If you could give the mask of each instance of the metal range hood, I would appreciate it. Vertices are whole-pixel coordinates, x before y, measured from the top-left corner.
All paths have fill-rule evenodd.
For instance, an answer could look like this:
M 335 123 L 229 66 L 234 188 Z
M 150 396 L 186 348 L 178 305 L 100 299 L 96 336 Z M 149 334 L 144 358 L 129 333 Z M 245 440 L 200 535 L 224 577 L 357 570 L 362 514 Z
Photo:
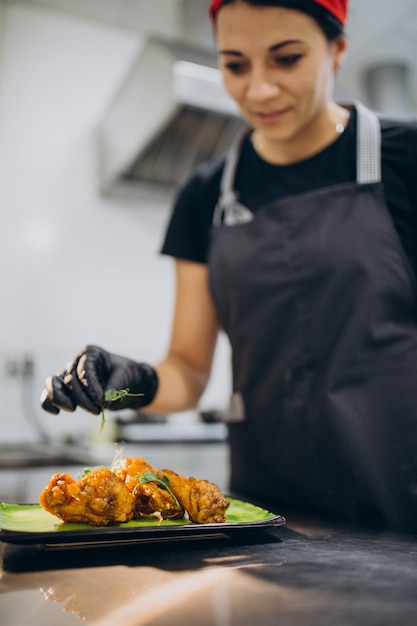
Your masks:
M 219 155 L 225 151 L 242 124 L 234 103 L 224 90 L 219 72 L 215 66 L 215 59 L 205 52 L 159 40 L 149 40 L 145 45 L 98 126 L 98 139 L 100 166 L 99 171 L 101 192 L 106 193 L 121 191 L 131 193 L 170 193 L 177 188 L 196 164 Z

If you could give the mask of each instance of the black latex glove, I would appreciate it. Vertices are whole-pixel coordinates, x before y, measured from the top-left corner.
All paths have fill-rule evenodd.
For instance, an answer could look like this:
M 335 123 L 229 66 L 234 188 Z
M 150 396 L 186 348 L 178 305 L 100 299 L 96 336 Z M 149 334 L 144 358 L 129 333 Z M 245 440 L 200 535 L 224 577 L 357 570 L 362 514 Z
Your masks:
M 158 380 L 156 372 L 150 365 L 136 362 L 126 358 L 112 354 L 96 346 L 85 346 L 60 374 L 47 378 L 40 400 L 42 408 L 51 413 L 58 414 L 60 410 L 74 411 L 78 406 L 98 416 L 103 407 L 112 410 L 118 410 L 126 408 L 137 409 L 147 405 L 152 401 L 156 393 L 158 385 Z M 105 402 L 104 398 L 105 390 L 118 390 L 129 389 L 130 394 L 144 394 L 134 397 L 127 396 L 118 400 Z

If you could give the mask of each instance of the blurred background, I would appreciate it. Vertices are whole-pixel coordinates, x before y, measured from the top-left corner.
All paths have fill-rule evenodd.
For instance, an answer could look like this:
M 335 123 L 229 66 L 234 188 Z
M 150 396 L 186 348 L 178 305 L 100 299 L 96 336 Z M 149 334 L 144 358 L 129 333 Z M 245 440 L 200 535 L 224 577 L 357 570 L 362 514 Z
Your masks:
M 53 462 L 78 464 L 110 455 L 108 445 L 122 439 L 140 447 L 139 457 L 150 453 L 152 462 L 168 465 L 167 450 L 160 445 L 169 442 L 173 469 L 190 473 L 201 467 L 222 485 L 227 466 L 223 426 L 215 418 L 227 403 L 230 382 L 228 345 L 222 336 L 218 346 L 213 377 L 197 411 L 175 416 L 162 416 L 149 425 L 146 415 L 121 417 L 117 425 L 112 419 L 100 434 L 100 420 L 81 412 L 50 417 L 38 407 L 44 378 L 60 369 L 85 343 L 96 343 L 112 351 L 153 363 L 162 357 L 169 337 L 173 295 L 173 261 L 158 255 L 175 191 L 195 163 L 222 152 L 240 124 L 231 102 L 223 92 L 217 73 L 213 37 L 207 14 L 208 0 L 0 0 L 0 203 L 2 220 L 0 254 L 1 309 L 0 362 L 0 467 L 0 499 L 30 497 L 10 482 L 22 464 L 42 466 L 56 448 Z M 345 102 L 356 98 L 386 114 L 413 118 L 417 112 L 417 0 L 352 0 L 347 30 L 351 50 L 337 82 L 337 98 Z M 201 465 L 206 457 L 207 471 Z

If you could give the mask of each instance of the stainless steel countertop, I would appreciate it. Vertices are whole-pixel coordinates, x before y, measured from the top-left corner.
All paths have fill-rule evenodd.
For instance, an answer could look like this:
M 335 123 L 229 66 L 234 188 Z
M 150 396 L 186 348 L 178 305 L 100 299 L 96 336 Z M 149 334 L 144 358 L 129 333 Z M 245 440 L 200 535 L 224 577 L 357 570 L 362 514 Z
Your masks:
M 3 566 L 0 579 L 0 622 L 2 626 L 67 626 L 85 624 L 100 626 L 170 626 L 175 623 L 184 626 L 362 626 L 391 626 L 395 623 L 413 626 L 417 623 L 417 537 L 403 536 L 383 531 L 353 528 L 289 515 L 287 525 L 260 532 L 249 532 L 230 538 L 111 548 L 101 548 L 45 553 L 32 548 L 1 544 Z

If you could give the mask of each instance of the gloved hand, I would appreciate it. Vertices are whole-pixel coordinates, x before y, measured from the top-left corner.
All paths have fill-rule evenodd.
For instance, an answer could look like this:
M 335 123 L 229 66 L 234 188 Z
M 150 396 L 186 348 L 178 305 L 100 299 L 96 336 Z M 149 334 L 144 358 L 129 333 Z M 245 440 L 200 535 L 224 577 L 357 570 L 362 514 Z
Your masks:
M 158 386 L 158 380 L 156 372 L 150 365 L 136 362 L 126 358 L 112 354 L 96 346 L 85 346 L 65 368 L 62 372 L 46 379 L 45 386 L 40 399 L 42 408 L 51 413 L 58 414 L 60 410 L 74 411 L 79 406 L 96 415 L 100 413 L 103 407 L 111 410 L 118 410 L 126 408 L 138 409 L 150 403 L 155 396 Z M 114 401 L 105 401 L 105 390 L 123 390 L 128 388 L 130 394 L 144 394 L 132 397 L 130 395 Z

